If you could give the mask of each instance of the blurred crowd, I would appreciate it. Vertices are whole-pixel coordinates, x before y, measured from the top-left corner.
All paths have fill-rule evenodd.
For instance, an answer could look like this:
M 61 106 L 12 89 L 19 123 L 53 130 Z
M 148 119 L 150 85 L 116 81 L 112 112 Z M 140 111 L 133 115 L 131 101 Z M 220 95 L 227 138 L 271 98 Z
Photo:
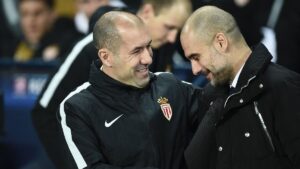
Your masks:
M 57 1 L 59 0 L 2 0 L 0 4 L 0 16 L 1 22 L 0 35 L 0 58 L 10 58 L 17 62 L 26 62 L 36 59 L 40 59 L 46 62 L 56 60 L 63 61 L 67 54 L 72 48 L 74 44 L 86 35 L 89 29 L 89 19 L 98 7 L 106 5 L 121 7 L 127 7 L 137 11 L 142 2 L 141 0 L 71 0 Z M 256 0 L 193 0 L 193 9 L 196 9 L 205 4 L 211 4 L 222 8 L 231 13 L 236 18 L 242 32 L 245 36 L 248 44 L 252 47 L 262 40 L 267 45 L 271 53 L 275 56 L 274 61 L 295 71 L 300 72 L 299 43 L 300 17 L 299 1 L 293 0 L 288 1 L 280 0 L 266 0 L 262 1 Z M 178 38 L 157 49 L 152 67 L 152 71 L 175 71 L 176 67 L 185 66 L 185 61 L 182 55 L 181 47 L 178 42 Z

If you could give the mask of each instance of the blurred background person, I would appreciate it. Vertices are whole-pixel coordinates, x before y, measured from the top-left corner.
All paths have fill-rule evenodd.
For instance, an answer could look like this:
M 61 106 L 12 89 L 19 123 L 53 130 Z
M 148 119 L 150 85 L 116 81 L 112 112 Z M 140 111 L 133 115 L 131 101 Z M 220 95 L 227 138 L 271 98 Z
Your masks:
M 141 17 L 144 21 L 150 31 L 152 39 L 153 57 L 153 62 L 150 66 L 150 71 L 155 72 L 162 72 L 167 71 L 172 72 L 172 56 L 176 49 L 177 45 L 175 44 L 177 39 L 178 32 L 181 28 L 186 19 L 190 14 L 192 10 L 192 5 L 190 1 L 178 1 L 174 0 L 170 1 L 166 0 L 159 1 L 155 0 L 144 0 L 141 5 L 141 7 L 136 14 Z
M 88 33 L 89 25 L 89 21 L 93 13 L 101 6 L 109 6 L 107 5 L 114 7 L 125 7 L 126 5 L 120 0 L 75 0 L 76 9 L 77 11 L 74 18 L 75 22 L 76 28 L 78 31 L 84 34 L 86 34 Z
M 54 0 L 19 0 L 18 7 L 20 15 L 20 24 L 22 33 L 21 37 L 17 40 L 16 44 L 11 44 L 11 49 L 7 56 L 13 56 L 16 61 L 28 61 L 34 58 L 41 58 L 45 61 L 50 61 L 57 58 L 61 57 L 67 53 L 73 45 L 81 36 L 76 30 L 72 20 L 65 18 L 58 18 L 55 12 L 54 7 Z

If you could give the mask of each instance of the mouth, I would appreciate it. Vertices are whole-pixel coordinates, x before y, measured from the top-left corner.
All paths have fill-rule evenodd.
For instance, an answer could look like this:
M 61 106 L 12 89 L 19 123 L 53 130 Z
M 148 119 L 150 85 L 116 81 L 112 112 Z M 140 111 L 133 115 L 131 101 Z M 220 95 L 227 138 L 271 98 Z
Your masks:
M 148 67 L 144 66 L 146 67 L 142 66 L 144 67 L 140 67 L 136 69 L 136 74 L 137 72 L 138 76 L 145 77 L 147 77 L 149 73 L 149 71 Z
M 147 72 L 148 72 L 148 67 L 144 67 L 136 69 L 136 71 L 140 73 Z

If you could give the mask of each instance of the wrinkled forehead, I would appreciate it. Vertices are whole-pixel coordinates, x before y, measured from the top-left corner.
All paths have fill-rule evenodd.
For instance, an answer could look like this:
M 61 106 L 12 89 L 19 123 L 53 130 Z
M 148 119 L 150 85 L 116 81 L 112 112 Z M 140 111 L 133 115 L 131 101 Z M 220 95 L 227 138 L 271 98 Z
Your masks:
M 129 28 L 122 28 L 118 30 L 121 37 L 122 43 L 122 44 L 131 46 L 132 45 L 136 45 L 147 44 L 150 40 L 151 42 L 151 37 L 149 32 L 148 29 L 143 25 L 139 25 L 141 26 L 136 26 Z

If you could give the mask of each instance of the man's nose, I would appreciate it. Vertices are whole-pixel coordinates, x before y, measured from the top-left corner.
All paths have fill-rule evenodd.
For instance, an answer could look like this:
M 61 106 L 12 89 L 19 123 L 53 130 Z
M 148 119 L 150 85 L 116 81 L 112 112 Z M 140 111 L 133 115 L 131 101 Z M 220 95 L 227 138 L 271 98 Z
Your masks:
M 199 75 L 201 73 L 202 67 L 198 62 L 192 61 L 191 64 L 192 62 L 191 67 L 192 65 L 192 71 L 194 75 Z
M 152 55 L 152 49 L 150 48 L 151 49 L 144 50 L 144 51 L 141 57 L 141 62 L 142 64 L 146 64 L 150 65 L 152 62 L 152 57 L 153 53 Z

